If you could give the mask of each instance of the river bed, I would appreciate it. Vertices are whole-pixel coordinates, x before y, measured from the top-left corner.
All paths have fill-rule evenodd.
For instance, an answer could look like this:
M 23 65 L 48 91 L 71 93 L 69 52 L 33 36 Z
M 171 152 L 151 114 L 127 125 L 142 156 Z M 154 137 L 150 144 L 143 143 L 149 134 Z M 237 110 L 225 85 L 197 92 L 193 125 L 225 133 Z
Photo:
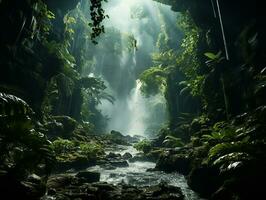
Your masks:
M 122 182 L 130 185 L 137 186 L 147 186 L 156 185 L 162 182 L 178 187 L 180 187 L 184 195 L 186 200 L 203 200 L 195 192 L 190 189 L 184 176 L 178 173 L 167 173 L 159 171 L 146 171 L 155 167 L 156 163 L 155 162 L 139 161 L 136 162 L 128 162 L 129 166 L 127 167 L 119 167 L 115 169 L 106 169 L 99 166 L 96 166 L 88 168 L 89 171 L 96 171 L 101 173 L 100 181 L 105 182 L 116 185 Z M 115 148 L 110 147 L 110 149 L 106 149 L 106 153 L 112 152 L 113 153 L 118 154 L 118 153 L 122 155 L 127 152 L 134 156 L 138 153 L 136 149 L 133 148 L 133 146 L 122 146 L 120 145 Z

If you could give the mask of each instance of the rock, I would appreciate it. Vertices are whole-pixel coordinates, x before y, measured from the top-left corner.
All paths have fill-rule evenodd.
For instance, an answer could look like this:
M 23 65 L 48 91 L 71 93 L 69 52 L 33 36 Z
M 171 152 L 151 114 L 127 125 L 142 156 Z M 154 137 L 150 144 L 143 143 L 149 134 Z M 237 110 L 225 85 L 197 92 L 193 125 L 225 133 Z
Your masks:
M 53 116 L 52 119 L 53 120 L 46 123 L 44 128 L 47 129 L 47 135 L 52 139 L 57 137 L 66 138 L 66 139 L 72 136 L 73 134 L 73 132 L 76 128 L 78 123 L 72 118 L 68 116 Z
M 214 192 L 218 190 L 218 189 L 222 184 L 223 181 L 219 175 L 219 169 L 214 167 L 211 167 L 203 165 L 203 166 L 196 168 L 193 169 L 190 173 L 188 177 L 188 183 L 191 188 L 195 191 L 202 195 L 204 197 L 210 197 Z
M 116 154 L 112 152 L 111 152 L 105 157 L 108 158 L 121 158 L 121 155 L 120 154 Z
M 42 180 L 40 176 L 39 178 L 39 176 L 35 174 L 32 174 L 28 176 L 27 181 L 37 184 L 41 184 Z
M 124 135 L 121 133 L 117 131 L 113 130 L 112 130 L 109 135 L 108 133 L 106 136 L 106 138 L 110 140 L 112 144 L 113 143 L 123 145 L 130 145 L 130 143 L 137 143 L 140 139 L 139 137 L 135 136 L 133 137 L 128 135 Z
M 109 133 L 112 135 L 116 137 L 122 137 L 120 138 L 124 137 L 122 133 L 121 133 L 117 131 L 113 130 Z
M 159 200 L 183 200 L 184 198 L 183 194 L 182 193 L 180 188 L 168 185 L 165 183 L 160 183 L 159 185 L 148 187 L 145 191 L 145 193 L 146 199 Z
M 162 155 L 159 159 L 156 164 L 156 169 L 168 172 L 171 172 L 176 171 L 187 176 L 191 169 L 191 160 L 189 156 L 185 154 L 169 154 L 167 155 Z
M 125 138 L 127 142 L 132 143 L 136 143 L 140 141 L 141 139 L 141 137 L 136 136 L 136 135 L 132 137 L 133 136 L 126 135 Z
M 71 200 L 67 195 L 61 194 L 56 194 L 55 197 L 53 197 L 50 199 L 47 200 L 55 200 L 53 199 L 60 200 Z
M 129 165 L 127 161 L 111 161 L 110 164 L 115 167 L 128 167 Z
M 139 155 L 137 155 L 129 159 L 129 162 L 134 162 L 141 161 L 139 162 L 151 161 L 150 158 L 147 157 L 143 154 Z
M 24 188 L 25 193 L 26 191 L 27 199 L 38 199 L 44 195 L 46 191 L 46 187 L 45 184 L 40 183 L 38 184 L 26 181 L 22 181 L 21 184 Z
M 76 120 L 68 116 L 54 116 L 53 119 L 57 121 L 56 122 L 62 123 L 64 128 L 64 130 L 66 133 L 70 133 L 74 131 L 77 126 L 77 124 L 78 124 Z
M 54 171 L 57 172 L 64 172 L 68 170 L 74 170 L 72 169 L 79 170 L 85 169 L 87 168 L 95 165 L 96 164 L 96 160 L 92 159 L 88 159 L 88 157 L 84 155 L 80 155 L 79 154 L 75 155 L 71 155 L 71 157 L 67 158 L 64 160 L 60 160 L 56 163 Z
M 211 199 L 214 200 L 223 200 L 234 199 L 234 195 L 233 192 L 228 189 L 224 187 L 220 187 L 212 196 Z
M 127 152 L 123 154 L 122 157 L 122 158 L 127 160 L 133 157 L 129 152 Z
M 92 185 L 92 186 L 98 188 L 98 190 L 101 190 L 112 191 L 116 190 L 116 187 L 110 184 L 106 183 L 95 183 L 93 184 Z
M 73 176 L 64 174 L 65 175 L 57 175 L 50 177 L 49 178 L 47 182 L 47 187 L 49 188 L 58 189 L 63 188 L 71 184 L 73 180 Z
M 88 199 L 93 200 L 101 199 L 108 200 L 122 200 L 126 199 L 133 200 L 183 200 L 183 195 L 179 187 L 170 186 L 164 183 L 154 186 L 147 186 L 141 187 L 137 186 L 127 185 L 123 183 L 116 185 L 114 185 L 102 182 L 88 183 L 84 183 L 82 179 L 88 175 L 88 172 L 81 172 L 80 176 L 72 177 L 72 181 L 69 181 L 69 177 L 65 176 L 53 177 L 52 180 L 49 180 L 50 183 L 54 180 L 61 183 L 63 182 L 65 184 L 58 184 L 62 186 L 56 190 L 52 188 L 48 187 L 48 194 L 47 198 L 42 198 L 42 200 L 54 199 L 65 200 L 71 199 L 72 200 L 77 200 L 79 199 L 84 200 Z M 48 186 L 55 186 L 51 184 Z
M 76 175 L 76 177 L 84 179 L 84 182 L 88 183 L 97 182 L 100 180 L 100 173 L 96 172 L 84 171 L 80 171 L 82 172 L 78 172 Z
M 112 164 L 107 164 L 100 166 L 104 169 L 108 170 L 112 170 L 116 169 L 116 167 L 111 165 Z
M 56 189 L 53 188 L 49 188 L 47 191 L 47 195 L 52 196 L 56 194 Z

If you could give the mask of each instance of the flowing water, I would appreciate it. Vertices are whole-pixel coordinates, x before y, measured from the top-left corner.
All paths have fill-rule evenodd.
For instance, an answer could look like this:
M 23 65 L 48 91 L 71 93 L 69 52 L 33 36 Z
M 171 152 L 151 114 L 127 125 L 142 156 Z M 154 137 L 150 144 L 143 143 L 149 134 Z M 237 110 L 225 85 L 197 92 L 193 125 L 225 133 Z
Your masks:
M 176 173 L 166 173 L 159 171 L 147 171 L 147 170 L 155 167 L 155 162 L 143 162 L 138 161 L 138 162 L 129 163 L 129 167 L 122 167 L 110 170 L 105 169 L 98 166 L 88 168 L 89 171 L 97 171 L 101 173 L 100 181 L 110 183 L 115 185 L 121 183 L 121 182 L 127 184 L 137 186 L 147 186 L 156 185 L 162 182 L 164 182 L 177 187 L 180 187 L 184 195 L 186 200 L 197 200 L 201 199 L 197 194 L 188 187 L 187 182 L 184 176 L 180 174 Z M 122 155 L 127 152 L 128 152 L 134 156 L 138 152 L 131 146 L 119 146 L 118 150 L 113 151 L 111 148 L 109 152 L 118 153 Z M 108 151 L 105 152 L 108 153 Z

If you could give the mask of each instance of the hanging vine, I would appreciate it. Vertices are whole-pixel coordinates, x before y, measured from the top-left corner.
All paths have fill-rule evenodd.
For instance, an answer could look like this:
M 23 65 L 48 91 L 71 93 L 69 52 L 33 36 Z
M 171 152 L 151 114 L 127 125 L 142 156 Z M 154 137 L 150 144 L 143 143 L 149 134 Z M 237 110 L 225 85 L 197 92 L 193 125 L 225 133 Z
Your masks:
M 102 23 L 105 18 L 109 18 L 109 16 L 104 14 L 106 13 L 102 7 L 102 2 L 106 2 L 109 0 L 90 0 L 91 3 L 90 8 L 90 14 L 92 22 L 89 23 L 89 25 L 92 29 L 91 35 L 91 39 L 94 44 L 97 44 L 96 38 L 101 34 L 105 32 L 105 29 L 103 24 Z

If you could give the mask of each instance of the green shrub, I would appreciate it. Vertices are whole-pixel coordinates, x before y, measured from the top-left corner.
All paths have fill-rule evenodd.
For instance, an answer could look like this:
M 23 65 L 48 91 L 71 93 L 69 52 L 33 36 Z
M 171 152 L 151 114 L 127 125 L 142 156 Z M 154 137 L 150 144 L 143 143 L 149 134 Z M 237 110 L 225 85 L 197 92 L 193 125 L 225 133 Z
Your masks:
M 41 133 L 35 130 L 33 123 L 30 117 L 33 113 L 31 109 L 27 103 L 21 99 L 13 95 L 11 95 L 0 93 L 0 162 L 0 171 L 7 173 L 11 173 L 18 180 L 22 180 L 31 173 L 34 173 L 44 175 L 49 175 L 54 159 L 51 149 L 49 147 L 49 142 L 45 136 Z
M 135 146 L 133 147 L 139 151 L 143 151 L 144 153 L 148 153 L 151 149 L 152 148 L 151 141 L 145 139 L 141 141 L 134 145 Z
M 66 139 L 62 139 L 60 138 L 52 142 L 51 147 L 55 152 L 57 154 L 67 153 L 68 152 L 74 150 L 75 146 L 75 143 L 72 141 Z
M 92 141 L 93 142 L 85 143 L 85 142 L 80 144 L 80 149 L 82 153 L 83 154 L 84 154 L 90 158 L 95 158 L 100 155 L 103 155 L 104 153 L 104 151 L 103 146 L 97 143 Z
M 165 138 L 165 141 L 164 139 L 163 144 L 167 147 L 180 147 L 184 146 L 184 143 L 183 143 L 181 138 L 176 137 L 169 135 L 168 134 Z

